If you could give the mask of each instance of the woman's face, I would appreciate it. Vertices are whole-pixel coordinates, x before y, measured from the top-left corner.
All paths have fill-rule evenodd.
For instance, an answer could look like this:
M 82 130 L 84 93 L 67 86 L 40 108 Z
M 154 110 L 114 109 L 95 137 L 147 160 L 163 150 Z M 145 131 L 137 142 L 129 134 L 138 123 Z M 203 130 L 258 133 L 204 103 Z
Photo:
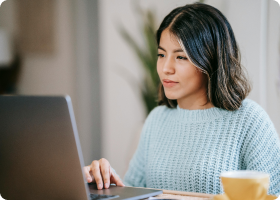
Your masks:
M 190 61 L 186 56 L 179 43 L 175 37 L 170 33 L 168 29 L 166 29 L 161 33 L 160 43 L 158 49 L 157 71 L 160 79 L 163 85 L 165 94 L 167 98 L 173 100 L 177 99 L 179 106 L 181 102 L 187 101 L 190 103 L 194 102 L 199 98 L 207 98 L 206 94 L 207 84 L 207 75 L 203 73 L 194 65 Z M 169 80 L 175 82 L 171 83 L 168 83 Z

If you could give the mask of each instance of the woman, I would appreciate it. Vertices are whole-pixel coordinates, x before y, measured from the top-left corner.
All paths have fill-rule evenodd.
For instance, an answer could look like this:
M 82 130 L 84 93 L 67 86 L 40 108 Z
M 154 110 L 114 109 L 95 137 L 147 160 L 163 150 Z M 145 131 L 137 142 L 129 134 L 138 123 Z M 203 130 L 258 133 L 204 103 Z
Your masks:
M 159 92 L 159 105 L 150 113 L 145 122 L 138 147 L 130 163 L 129 168 L 124 178 L 125 185 L 133 186 L 215 194 L 224 193 L 219 178 L 221 171 L 240 170 L 255 170 L 270 173 L 270 185 L 268 194 L 280 195 L 280 144 L 279 137 L 267 113 L 255 102 L 246 98 L 251 89 L 241 66 L 240 53 L 231 27 L 227 20 L 221 12 L 212 6 L 200 3 L 193 3 L 175 9 L 165 17 L 157 32 L 158 54 L 157 71 L 161 81 Z M 96 181 L 99 189 L 108 188 L 110 183 L 115 183 L 120 186 L 125 186 L 110 166 L 109 162 L 103 158 L 84 168 L 88 182 Z

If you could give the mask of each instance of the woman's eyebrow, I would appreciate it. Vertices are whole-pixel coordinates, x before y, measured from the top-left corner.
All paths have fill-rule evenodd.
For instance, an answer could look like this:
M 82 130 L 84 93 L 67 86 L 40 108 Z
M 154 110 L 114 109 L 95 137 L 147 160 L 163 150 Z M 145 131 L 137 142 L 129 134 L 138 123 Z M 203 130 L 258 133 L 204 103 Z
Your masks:
M 166 52 L 166 50 L 160 46 L 158 46 L 158 49 L 160 49 Z
M 182 52 L 184 51 L 180 48 L 181 49 L 177 49 L 172 52 L 174 53 L 178 52 Z M 158 49 L 160 49 L 166 52 L 166 50 L 160 46 L 158 46 Z
M 173 51 L 174 53 L 179 52 L 183 52 L 183 50 L 181 49 L 177 49 Z

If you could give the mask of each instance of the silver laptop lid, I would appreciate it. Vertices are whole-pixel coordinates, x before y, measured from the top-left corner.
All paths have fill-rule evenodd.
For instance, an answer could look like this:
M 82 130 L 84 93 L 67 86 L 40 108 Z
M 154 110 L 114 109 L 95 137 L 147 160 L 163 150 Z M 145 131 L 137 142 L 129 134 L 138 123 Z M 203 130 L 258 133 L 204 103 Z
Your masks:
M 88 200 L 88 188 L 86 185 L 82 169 L 84 165 L 79 139 L 74 116 L 71 100 L 69 96 L 62 97 L 48 96 L 0 96 L 0 194 L 4 199 L 13 200 L 53 200 L 57 199 L 64 200 Z

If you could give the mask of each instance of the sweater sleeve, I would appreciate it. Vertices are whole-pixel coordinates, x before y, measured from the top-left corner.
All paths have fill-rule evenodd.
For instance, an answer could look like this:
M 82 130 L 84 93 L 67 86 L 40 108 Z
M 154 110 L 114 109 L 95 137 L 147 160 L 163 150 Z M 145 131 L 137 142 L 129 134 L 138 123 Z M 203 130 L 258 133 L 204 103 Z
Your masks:
M 280 142 L 279 137 L 272 122 L 269 117 L 267 113 L 260 107 L 251 117 L 247 137 L 245 140 L 246 144 L 246 149 L 244 159 L 244 163 L 247 170 L 253 170 L 265 172 L 270 175 L 270 182 L 269 187 L 268 194 L 279 196 L 280 194 Z

